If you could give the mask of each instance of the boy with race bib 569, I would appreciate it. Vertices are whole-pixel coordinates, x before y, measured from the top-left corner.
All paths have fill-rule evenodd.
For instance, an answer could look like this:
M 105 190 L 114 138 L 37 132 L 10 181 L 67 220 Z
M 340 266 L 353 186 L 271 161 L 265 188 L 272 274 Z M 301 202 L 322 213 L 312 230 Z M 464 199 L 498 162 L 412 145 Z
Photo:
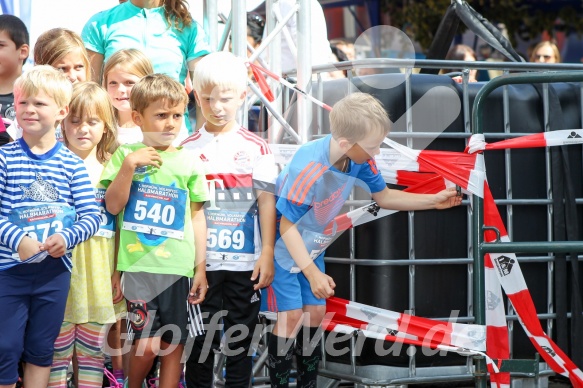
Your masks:
M 208 230 L 207 239 L 207 276 L 210 288 L 200 308 L 205 316 L 207 335 L 196 337 L 192 352 L 186 364 L 186 381 L 189 388 L 212 388 L 214 350 L 220 349 L 221 331 L 224 331 L 224 345 L 222 350 L 226 357 L 226 387 L 249 387 L 252 369 L 252 356 L 249 352 L 260 306 L 260 289 L 269 285 L 273 279 L 273 257 L 275 237 L 275 200 L 273 194 L 277 171 L 273 156 L 265 140 L 245 129 L 237 122 L 236 115 L 245 100 L 247 84 L 247 68 L 241 59 L 228 52 L 216 52 L 205 57 L 198 63 L 194 73 L 194 90 L 206 122 L 203 127 L 183 142 L 184 147 L 196 151 L 204 166 L 209 186 L 210 199 L 205 209 Z M 220 329 L 222 320 L 225 330 Z

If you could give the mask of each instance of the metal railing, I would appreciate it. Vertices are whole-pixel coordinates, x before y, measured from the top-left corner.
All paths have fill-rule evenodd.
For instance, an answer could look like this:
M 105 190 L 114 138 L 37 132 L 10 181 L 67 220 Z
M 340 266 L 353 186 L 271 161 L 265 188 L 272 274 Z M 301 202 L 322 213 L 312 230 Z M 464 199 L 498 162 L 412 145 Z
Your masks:
M 488 138 L 501 139 L 524 135 L 520 132 L 511 132 L 509 95 L 507 85 L 532 83 L 577 82 L 583 92 L 583 64 L 537 64 L 529 63 L 416 60 L 406 60 L 382 58 L 360 60 L 315 66 L 300 63 L 299 86 L 319 99 L 324 99 L 322 73 L 338 70 L 348 71 L 347 81 L 343 86 L 348 94 L 355 89 L 353 82 L 358 79 L 355 74 L 360 68 L 390 69 L 404 73 L 406 111 L 404 131 L 392 133 L 390 137 L 402 139 L 410 146 L 415 138 L 435 137 L 435 133 L 422 133 L 414 131 L 414 119 L 410 112 L 413 104 L 411 79 L 417 68 L 460 69 L 462 76 L 462 103 L 463 131 L 439 134 L 437 138 L 468 138 L 473 133 L 484 133 L 483 108 L 487 97 L 498 87 L 503 87 L 503 133 L 485 133 Z M 554 256 L 548 252 L 570 252 L 583 250 L 583 243 L 552 241 L 552 218 L 547 217 L 548 242 L 483 243 L 483 204 L 481 198 L 473 197 L 473 210 L 465 200 L 461 206 L 467 206 L 467 257 L 419 259 L 415 255 L 415 212 L 408 212 L 408 257 L 397 260 L 357 259 L 355 254 L 357 241 L 354 229 L 348 231 L 349 247 L 346 257 L 326 257 L 326 263 L 346 265 L 349 276 L 350 298 L 355 301 L 357 284 L 356 271 L 358 266 L 408 267 L 408 310 L 415 315 L 416 306 L 417 266 L 461 265 L 466 267 L 467 316 L 457 317 L 459 322 L 485 323 L 484 306 L 483 254 L 496 252 L 549 253 L 545 256 L 526 256 L 518 258 L 519 262 L 533 262 L 548 263 L 548 283 L 552 284 Z M 468 358 L 466 364 L 455 368 L 436 367 L 433 373 L 417 367 L 415 355 L 409 355 L 409 366 L 394 373 L 387 373 L 386 368 L 359 367 L 355 356 L 350 356 L 349 373 L 345 373 L 346 368 L 324 359 L 321 374 L 331 380 L 328 384 L 342 380 L 362 385 L 395 385 L 463 380 L 474 380 L 477 386 L 484 386 L 487 378 L 484 360 Z M 286 134 L 291 142 L 303 143 L 326 132 L 322 110 L 317 112 L 318 133 L 311 133 L 311 103 L 300 95 L 297 102 L 298 128 L 291 128 L 283 116 L 290 98 L 285 98 L 286 93 L 279 93 L 281 86 L 277 82 L 269 81 L 278 99 L 273 103 L 262 101 L 273 117 L 269 127 L 269 140 L 281 139 L 280 133 Z M 546 206 L 552 215 L 552 198 L 538 199 L 513 198 L 511 173 L 512 161 L 508 149 L 505 153 L 506 198 L 495 200 L 497 204 L 506 206 L 507 229 L 512 238 L 514 219 L 513 207 L 526 205 Z M 473 111 L 470 106 L 468 75 L 469 69 L 500 70 L 506 74 L 483 84 L 474 101 Z M 552 334 L 554 317 L 553 304 L 554 293 L 549 285 L 546 304 L 547 310 L 539 313 L 539 318 L 547 320 L 547 334 Z M 270 70 L 280 74 L 278 39 L 272 39 L 270 47 L 270 62 L 275 65 Z M 274 1 L 267 0 L 267 33 L 273 32 L 277 27 L 277 18 L 272 10 Z M 232 7 L 238 13 L 228 19 L 234 31 L 241 31 L 241 4 Z M 548 93 L 543 93 L 544 128 L 548 128 Z M 510 308 L 507 313 L 511 336 L 517 316 Z M 297 25 L 304 31 L 298 36 L 309 36 L 306 19 Z M 241 56 L 247 54 L 240 40 L 234 45 Z M 211 12 L 217 12 L 212 1 L 204 0 Z M 299 0 L 299 18 L 307 18 L 300 10 L 305 0 Z M 551 183 L 549 167 L 545 172 L 547 185 Z M 542 365 L 541 375 L 553 373 Z M 583 101 L 579 101 L 579 113 L 583 118 Z M 207 15 L 208 23 L 215 23 L 217 18 Z M 265 378 L 257 378 L 257 385 L 265 383 Z M 305 47 L 310 42 L 298 42 L 298 46 Z M 347 204 L 353 209 L 358 203 L 354 201 Z M 219 45 L 224 45 L 227 39 L 223 35 Z M 316 82 L 312 84 L 311 74 L 315 75 Z M 264 374 L 259 366 L 253 370 Z M 259 96 L 261 92 L 254 87 L 254 92 Z M 529 72 L 524 74 L 508 74 L 515 72 Z M 545 164 L 549 165 L 548 151 Z M 448 317 L 432 317 L 444 320 Z M 580 197 L 576 203 L 583 203 Z

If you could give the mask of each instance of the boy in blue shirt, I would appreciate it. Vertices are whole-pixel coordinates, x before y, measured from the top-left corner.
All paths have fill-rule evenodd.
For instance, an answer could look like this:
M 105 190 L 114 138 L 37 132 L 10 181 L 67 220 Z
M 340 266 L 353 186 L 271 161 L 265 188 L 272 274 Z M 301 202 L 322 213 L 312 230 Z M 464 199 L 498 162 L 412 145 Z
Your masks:
M 63 73 L 49 66 L 36 66 L 16 80 L 14 87 L 17 120 L 23 131 L 22 138 L 0 148 L 0 312 L 0 328 L 0 387 L 13 386 L 18 379 L 18 363 L 21 358 L 25 363 L 24 384 L 31 388 L 45 388 L 48 384 L 55 343 L 63 321 L 71 274 L 71 251 L 75 246 L 91 237 L 98 229 L 101 217 L 94 195 L 93 188 L 82 160 L 56 139 L 55 130 L 60 121 L 66 117 L 72 92 L 72 84 Z
M 335 284 L 333 279 L 324 272 L 324 249 L 332 237 L 324 232 L 325 228 L 337 215 L 356 183 L 369 189 L 373 199 L 382 208 L 400 210 L 444 209 L 462 203 L 455 189 L 447 189 L 435 194 L 415 194 L 397 190 L 388 189 L 372 157 L 380 153 L 380 146 L 390 130 L 390 121 L 385 110 L 379 101 L 370 95 L 363 93 L 354 93 L 339 101 L 334 107 L 330 115 L 331 134 L 321 139 L 310 142 L 299 148 L 292 160 L 281 173 L 276 184 L 277 201 L 276 205 L 279 223 L 276 236 L 274 281 L 266 291 L 267 309 L 278 313 L 277 320 L 268 346 L 269 355 L 268 362 L 272 387 L 287 387 L 292 363 L 293 347 L 288 345 L 290 338 L 296 338 L 295 352 L 297 359 L 298 387 L 315 387 L 321 353 L 319 339 L 315 339 L 326 309 L 325 299 L 334 295 Z

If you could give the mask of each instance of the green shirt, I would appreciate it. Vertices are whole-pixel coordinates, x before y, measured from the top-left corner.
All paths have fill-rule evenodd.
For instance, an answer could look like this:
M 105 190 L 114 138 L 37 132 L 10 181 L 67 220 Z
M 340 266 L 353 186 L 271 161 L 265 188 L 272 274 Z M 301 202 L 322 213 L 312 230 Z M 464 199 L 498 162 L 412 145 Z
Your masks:
M 117 217 L 121 228 L 117 270 L 129 272 L 144 272 L 160 274 L 171 274 L 190 277 L 194 276 L 195 251 L 193 229 L 191 219 L 190 202 L 205 202 L 209 193 L 203 167 L 200 160 L 190 151 L 179 147 L 176 152 L 158 151 L 164 162 L 159 169 L 151 166 L 137 168 L 134 173 L 129 199 L 124 209 Z M 106 166 L 101 177 L 101 183 L 108 187 L 118 173 L 126 156 L 146 146 L 141 143 L 119 146 Z

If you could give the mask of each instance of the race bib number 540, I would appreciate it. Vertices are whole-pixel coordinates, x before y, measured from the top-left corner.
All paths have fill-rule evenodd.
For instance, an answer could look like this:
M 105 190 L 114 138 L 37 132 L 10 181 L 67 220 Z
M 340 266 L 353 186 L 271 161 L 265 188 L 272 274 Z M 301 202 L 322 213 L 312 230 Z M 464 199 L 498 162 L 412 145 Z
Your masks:
M 186 190 L 169 186 L 133 181 L 131 187 L 129 199 L 124 212 L 123 224 L 122 228 L 126 230 L 178 239 L 184 239 L 184 222 L 185 208 L 187 201 L 187 194 Z

